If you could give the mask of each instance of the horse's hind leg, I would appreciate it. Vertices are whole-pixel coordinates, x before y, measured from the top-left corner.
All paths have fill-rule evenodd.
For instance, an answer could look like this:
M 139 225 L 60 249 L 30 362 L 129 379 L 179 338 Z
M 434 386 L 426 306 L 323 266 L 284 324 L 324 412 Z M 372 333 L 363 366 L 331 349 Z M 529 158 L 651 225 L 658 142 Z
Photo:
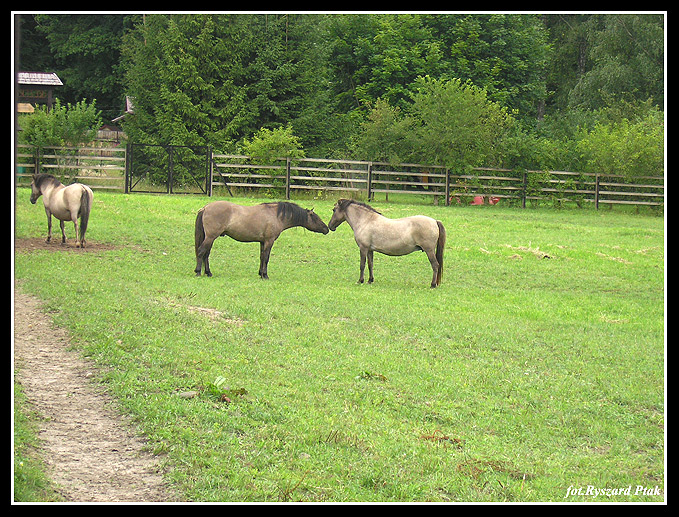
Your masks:
M 209 264 L 209 257 L 210 251 L 208 251 L 204 259 L 204 268 L 206 276 L 211 277 L 212 275 Z
M 435 251 L 433 249 L 426 252 L 430 262 L 433 271 L 433 275 L 431 284 L 430 288 L 436 288 L 438 285 L 438 273 L 439 263 L 436 257 Z
M 86 225 L 84 226 L 82 223 L 82 218 L 81 218 L 79 227 L 75 227 L 77 232 L 79 231 L 80 233 L 79 238 L 80 236 L 80 245 L 83 249 L 84 248 L 86 243 L 85 239 Z
M 211 277 L 212 275 L 209 264 L 209 257 L 213 244 L 217 237 L 206 237 L 202 244 L 199 247 L 196 254 L 197 258 L 197 264 L 195 272 L 196 272 L 197 276 L 200 276 L 201 270 L 201 265 L 205 266 L 204 267 L 204 271 L 206 276 Z
M 212 246 L 214 242 L 215 238 L 210 238 L 206 237 L 204 241 L 200 245 L 196 251 L 196 260 L 197 260 L 195 272 L 197 277 L 201 275 L 201 270 L 204 264 L 204 269 L 206 276 L 211 277 L 212 275 L 209 265 L 209 255 L 211 251 Z
M 77 217 L 73 220 L 76 241 L 75 244 L 76 248 L 84 247 L 84 241 L 81 235 L 79 235 L 79 229 Z M 65 234 L 63 237 L 64 243 L 65 241 Z M 62 232 L 63 230 L 63 222 L 62 224 Z
M 65 226 L 64 228 L 65 222 L 60 220 L 60 227 L 62 235 L 62 239 L 61 243 L 63 246 L 66 242 L 65 231 Z M 77 225 L 76 227 L 76 240 L 77 238 Z

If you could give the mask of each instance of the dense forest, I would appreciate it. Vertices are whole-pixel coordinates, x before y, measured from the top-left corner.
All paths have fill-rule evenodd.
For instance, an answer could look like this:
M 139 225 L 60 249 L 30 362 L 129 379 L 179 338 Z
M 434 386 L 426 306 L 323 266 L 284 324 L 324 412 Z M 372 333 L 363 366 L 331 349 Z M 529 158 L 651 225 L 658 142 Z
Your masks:
M 20 68 L 27 71 L 55 71 L 65 84 L 56 93 L 62 106 L 96 107 L 105 123 L 123 114 L 127 97 L 131 99 L 135 110 L 119 123 L 133 142 L 210 146 L 221 152 L 247 152 L 264 142 L 284 152 L 304 153 L 308 156 L 439 163 L 456 167 L 499 165 L 514 168 L 551 168 L 618 172 L 628 175 L 664 173 L 664 14 L 134 14 L 21 14 Z

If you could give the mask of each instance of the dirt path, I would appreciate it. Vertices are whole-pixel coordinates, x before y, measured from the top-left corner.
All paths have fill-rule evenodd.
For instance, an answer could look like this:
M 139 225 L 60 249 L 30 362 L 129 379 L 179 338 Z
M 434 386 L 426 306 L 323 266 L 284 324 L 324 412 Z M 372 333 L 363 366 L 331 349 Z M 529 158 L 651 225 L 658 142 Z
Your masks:
M 22 293 L 15 285 L 14 324 L 14 360 L 17 377 L 30 403 L 41 416 L 39 437 L 43 445 L 42 455 L 47 466 L 49 475 L 66 501 L 91 502 L 148 502 L 173 500 L 173 496 L 164 484 L 154 457 L 143 450 L 143 442 L 132 433 L 128 424 L 114 408 L 110 398 L 92 380 L 94 370 L 74 351 L 69 350 L 69 337 L 65 330 L 54 326 L 50 317 L 42 311 L 39 299 Z

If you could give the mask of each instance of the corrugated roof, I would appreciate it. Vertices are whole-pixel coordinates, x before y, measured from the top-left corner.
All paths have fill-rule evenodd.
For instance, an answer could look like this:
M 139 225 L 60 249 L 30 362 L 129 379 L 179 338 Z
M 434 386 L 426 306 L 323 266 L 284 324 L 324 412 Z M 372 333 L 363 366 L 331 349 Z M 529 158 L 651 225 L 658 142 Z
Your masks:
M 62 81 L 59 78 L 56 73 L 28 72 L 18 72 L 18 83 L 21 84 L 44 85 L 50 85 L 59 86 L 63 85 Z

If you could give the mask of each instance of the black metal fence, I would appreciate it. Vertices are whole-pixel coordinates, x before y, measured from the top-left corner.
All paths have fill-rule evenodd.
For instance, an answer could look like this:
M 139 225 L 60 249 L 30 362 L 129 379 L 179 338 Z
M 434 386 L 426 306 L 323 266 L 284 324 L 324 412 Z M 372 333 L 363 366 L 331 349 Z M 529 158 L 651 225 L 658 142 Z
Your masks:
M 125 172 L 125 192 L 142 192 L 175 194 L 184 193 L 195 193 L 196 189 L 205 194 L 210 194 L 210 177 L 212 153 L 208 146 L 190 146 L 139 144 L 128 144 Z

